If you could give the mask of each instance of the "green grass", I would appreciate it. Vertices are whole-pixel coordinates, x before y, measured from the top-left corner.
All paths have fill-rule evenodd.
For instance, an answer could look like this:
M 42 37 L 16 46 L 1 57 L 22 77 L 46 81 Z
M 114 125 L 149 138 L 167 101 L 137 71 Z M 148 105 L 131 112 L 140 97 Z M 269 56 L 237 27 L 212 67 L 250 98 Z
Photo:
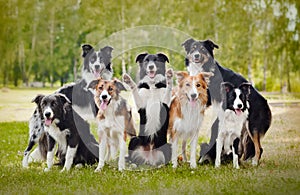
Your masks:
M 272 107 L 273 117 L 272 125 L 262 142 L 264 150 L 259 167 L 253 167 L 248 163 L 243 163 L 240 170 L 233 169 L 231 164 L 222 165 L 220 169 L 215 169 L 213 165 L 199 165 L 195 170 L 191 170 L 187 163 L 180 166 L 175 170 L 169 165 L 158 169 L 150 169 L 142 171 L 133 171 L 127 170 L 123 172 L 117 171 L 115 164 L 106 165 L 101 173 L 94 173 L 95 165 L 78 169 L 73 168 L 70 172 L 60 173 L 61 167 L 55 167 L 49 172 L 42 172 L 46 165 L 45 163 L 35 163 L 31 164 L 29 169 L 23 169 L 21 163 L 23 156 L 23 152 L 27 145 L 28 137 L 28 126 L 27 122 L 15 122 L 21 118 L 15 118 L 11 113 L 20 114 L 24 114 L 24 120 L 28 120 L 35 105 L 29 102 L 36 94 L 41 93 L 47 94 L 54 90 L 10 90 L 7 92 L 1 92 L 0 98 L 2 102 L 0 106 L 0 140 L 1 145 L 0 150 L 0 194 L 300 194 L 300 111 L 299 107 Z M 27 106 L 31 109 L 25 112 L 19 111 L 15 108 L 22 108 Z M 207 139 L 207 133 L 202 132 L 200 142 Z M 7 115 L 10 122 L 3 122 Z M 203 130 L 207 129 L 207 123 L 205 122 Z M 96 129 L 95 124 L 91 128 Z

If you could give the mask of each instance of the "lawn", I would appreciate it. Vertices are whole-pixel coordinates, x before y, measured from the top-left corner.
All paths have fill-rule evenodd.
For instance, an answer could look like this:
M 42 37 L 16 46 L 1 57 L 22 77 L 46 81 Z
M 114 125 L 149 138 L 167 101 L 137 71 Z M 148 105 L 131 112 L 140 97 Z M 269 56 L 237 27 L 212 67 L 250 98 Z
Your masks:
M 240 170 L 233 169 L 231 164 L 222 165 L 220 169 L 215 169 L 213 165 L 200 165 L 192 171 L 186 163 L 175 170 L 169 165 L 158 169 L 150 169 L 142 171 L 133 171 L 127 170 L 123 172 L 118 172 L 114 166 L 106 165 L 101 173 L 96 173 L 93 172 L 97 165 L 80 169 L 73 169 L 69 172 L 61 173 L 59 172 L 61 168 L 55 166 L 51 172 L 42 172 L 46 165 L 45 163 L 35 163 L 31 165 L 29 169 L 23 169 L 21 165 L 23 151 L 27 145 L 28 133 L 27 121 L 19 119 L 18 113 L 20 109 L 24 119 L 28 120 L 35 104 L 31 105 L 30 100 L 38 93 L 50 93 L 50 91 L 18 90 L 12 90 L 8 92 L 0 92 L 1 103 L 0 110 L 1 118 L 8 117 L 0 123 L 0 136 L 1 146 L 0 153 L 1 157 L 0 162 L 0 194 L 121 194 L 238 194 L 300 194 L 300 107 L 272 107 L 273 117 L 272 125 L 262 142 L 264 150 L 259 167 L 253 167 L 247 163 L 243 163 Z M 202 137 L 206 136 L 208 132 L 202 132 Z M 7 107 L 13 107 L 9 110 Z M 3 98 L 5 94 L 7 98 Z

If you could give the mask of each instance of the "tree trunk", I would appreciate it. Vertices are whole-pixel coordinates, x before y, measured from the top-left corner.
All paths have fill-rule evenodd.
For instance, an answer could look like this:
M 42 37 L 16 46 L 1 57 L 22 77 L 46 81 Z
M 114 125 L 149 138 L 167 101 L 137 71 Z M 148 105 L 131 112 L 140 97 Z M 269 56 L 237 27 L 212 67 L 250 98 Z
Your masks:
M 252 24 L 250 24 L 249 27 L 248 42 L 249 57 L 248 60 L 248 78 L 249 82 L 253 84 L 252 77 L 252 36 L 251 38 L 252 32 Z
M 55 8 L 53 7 L 51 11 L 50 28 L 50 58 L 49 63 L 50 61 L 50 65 L 49 67 L 51 71 L 50 72 L 50 78 L 51 88 L 53 88 L 54 80 L 53 78 L 54 74 L 53 65 L 54 61 L 53 56 L 54 58 L 53 52 L 54 54 L 54 36 L 55 20 L 54 22 L 55 18 Z

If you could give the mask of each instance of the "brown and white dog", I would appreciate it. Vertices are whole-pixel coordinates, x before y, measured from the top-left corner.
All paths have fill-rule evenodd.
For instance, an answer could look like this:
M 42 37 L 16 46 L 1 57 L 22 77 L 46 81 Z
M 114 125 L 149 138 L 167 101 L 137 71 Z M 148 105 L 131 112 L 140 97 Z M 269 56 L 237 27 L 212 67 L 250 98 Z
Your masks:
M 100 79 L 95 80 L 90 83 L 89 88 L 95 89 L 95 94 L 94 99 L 96 104 L 99 109 L 97 117 L 98 121 L 99 151 L 99 162 L 97 167 L 95 171 L 97 172 L 101 170 L 104 165 L 104 162 L 109 160 L 111 158 L 109 157 L 116 158 L 117 148 L 118 146 L 120 151 L 119 155 L 118 168 L 120 172 L 125 169 L 126 138 L 126 133 L 131 136 L 135 136 L 136 134 L 132 118 L 131 108 L 128 105 L 125 99 L 120 96 L 120 92 L 123 90 L 126 90 L 122 83 L 116 79 L 111 81 Z M 108 147 L 108 152 L 105 159 L 106 150 Z
M 172 160 L 173 168 L 177 168 L 177 157 L 178 143 L 179 139 L 182 139 L 182 148 L 183 160 L 186 161 L 187 160 L 186 153 L 186 143 L 188 139 L 191 139 L 191 145 L 190 168 L 196 168 L 196 149 L 197 147 L 199 130 L 201 126 L 204 117 L 204 113 L 208 99 L 207 92 L 207 88 L 206 77 L 210 77 L 210 73 L 200 73 L 194 76 L 190 76 L 188 72 L 180 71 L 175 73 L 178 83 L 179 87 L 175 96 L 171 103 L 170 108 L 170 114 L 169 127 L 168 131 L 171 135 L 172 147 Z

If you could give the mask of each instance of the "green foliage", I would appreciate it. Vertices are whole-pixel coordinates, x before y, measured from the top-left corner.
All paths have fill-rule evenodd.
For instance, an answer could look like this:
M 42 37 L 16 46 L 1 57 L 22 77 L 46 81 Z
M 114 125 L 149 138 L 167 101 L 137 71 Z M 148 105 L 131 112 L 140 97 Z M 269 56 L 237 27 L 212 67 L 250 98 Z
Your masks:
M 259 83 L 258 88 L 262 90 L 281 90 L 285 82 L 289 91 L 300 91 L 294 81 L 299 77 L 300 55 L 299 44 L 300 28 L 299 22 L 300 2 L 292 0 L 287 1 L 279 0 L 231 1 L 225 0 L 203 1 L 178 1 L 172 0 L 164 2 L 158 0 L 148 1 L 134 1 L 130 0 L 122 1 L 82 1 L 76 0 L 68 1 L 11 0 L 0 2 L 0 51 L 0 78 L 3 85 L 17 85 L 21 83 L 27 84 L 33 81 L 53 84 L 59 82 L 60 84 L 76 80 L 82 62 L 80 45 L 86 43 L 96 45 L 102 41 L 120 31 L 138 26 L 155 25 L 175 28 L 197 39 L 203 40 L 209 38 L 216 42 L 220 47 L 215 56 L 221 64 L 242 74 L 254 83 Z M 184 69 L 184 57 L 178 53 L 173 53 L 168 47 L 164 50 L 158 47 L 150 48 L 145 44 L 143 48 L 123 51 L 122 55 L 115 56 L 113 61 L 115 76 L 119 78 L 123 70 L 121 62 L 125 63 L 125 69 L 135 77 L 136 73 L 135 56 L 141 51 L 149 51 L 154 52 L 163 51 L 168 54 L 172 62 L 171 66 L 175 69 L 180 70 Z M 176 45 L 183 51 L 180 45 L 184 40 L 177 40 Z M 121 40 L 122 43 L 127 44 L 126 40 Z M 128 44 L 121 47 L 128 48 Z

